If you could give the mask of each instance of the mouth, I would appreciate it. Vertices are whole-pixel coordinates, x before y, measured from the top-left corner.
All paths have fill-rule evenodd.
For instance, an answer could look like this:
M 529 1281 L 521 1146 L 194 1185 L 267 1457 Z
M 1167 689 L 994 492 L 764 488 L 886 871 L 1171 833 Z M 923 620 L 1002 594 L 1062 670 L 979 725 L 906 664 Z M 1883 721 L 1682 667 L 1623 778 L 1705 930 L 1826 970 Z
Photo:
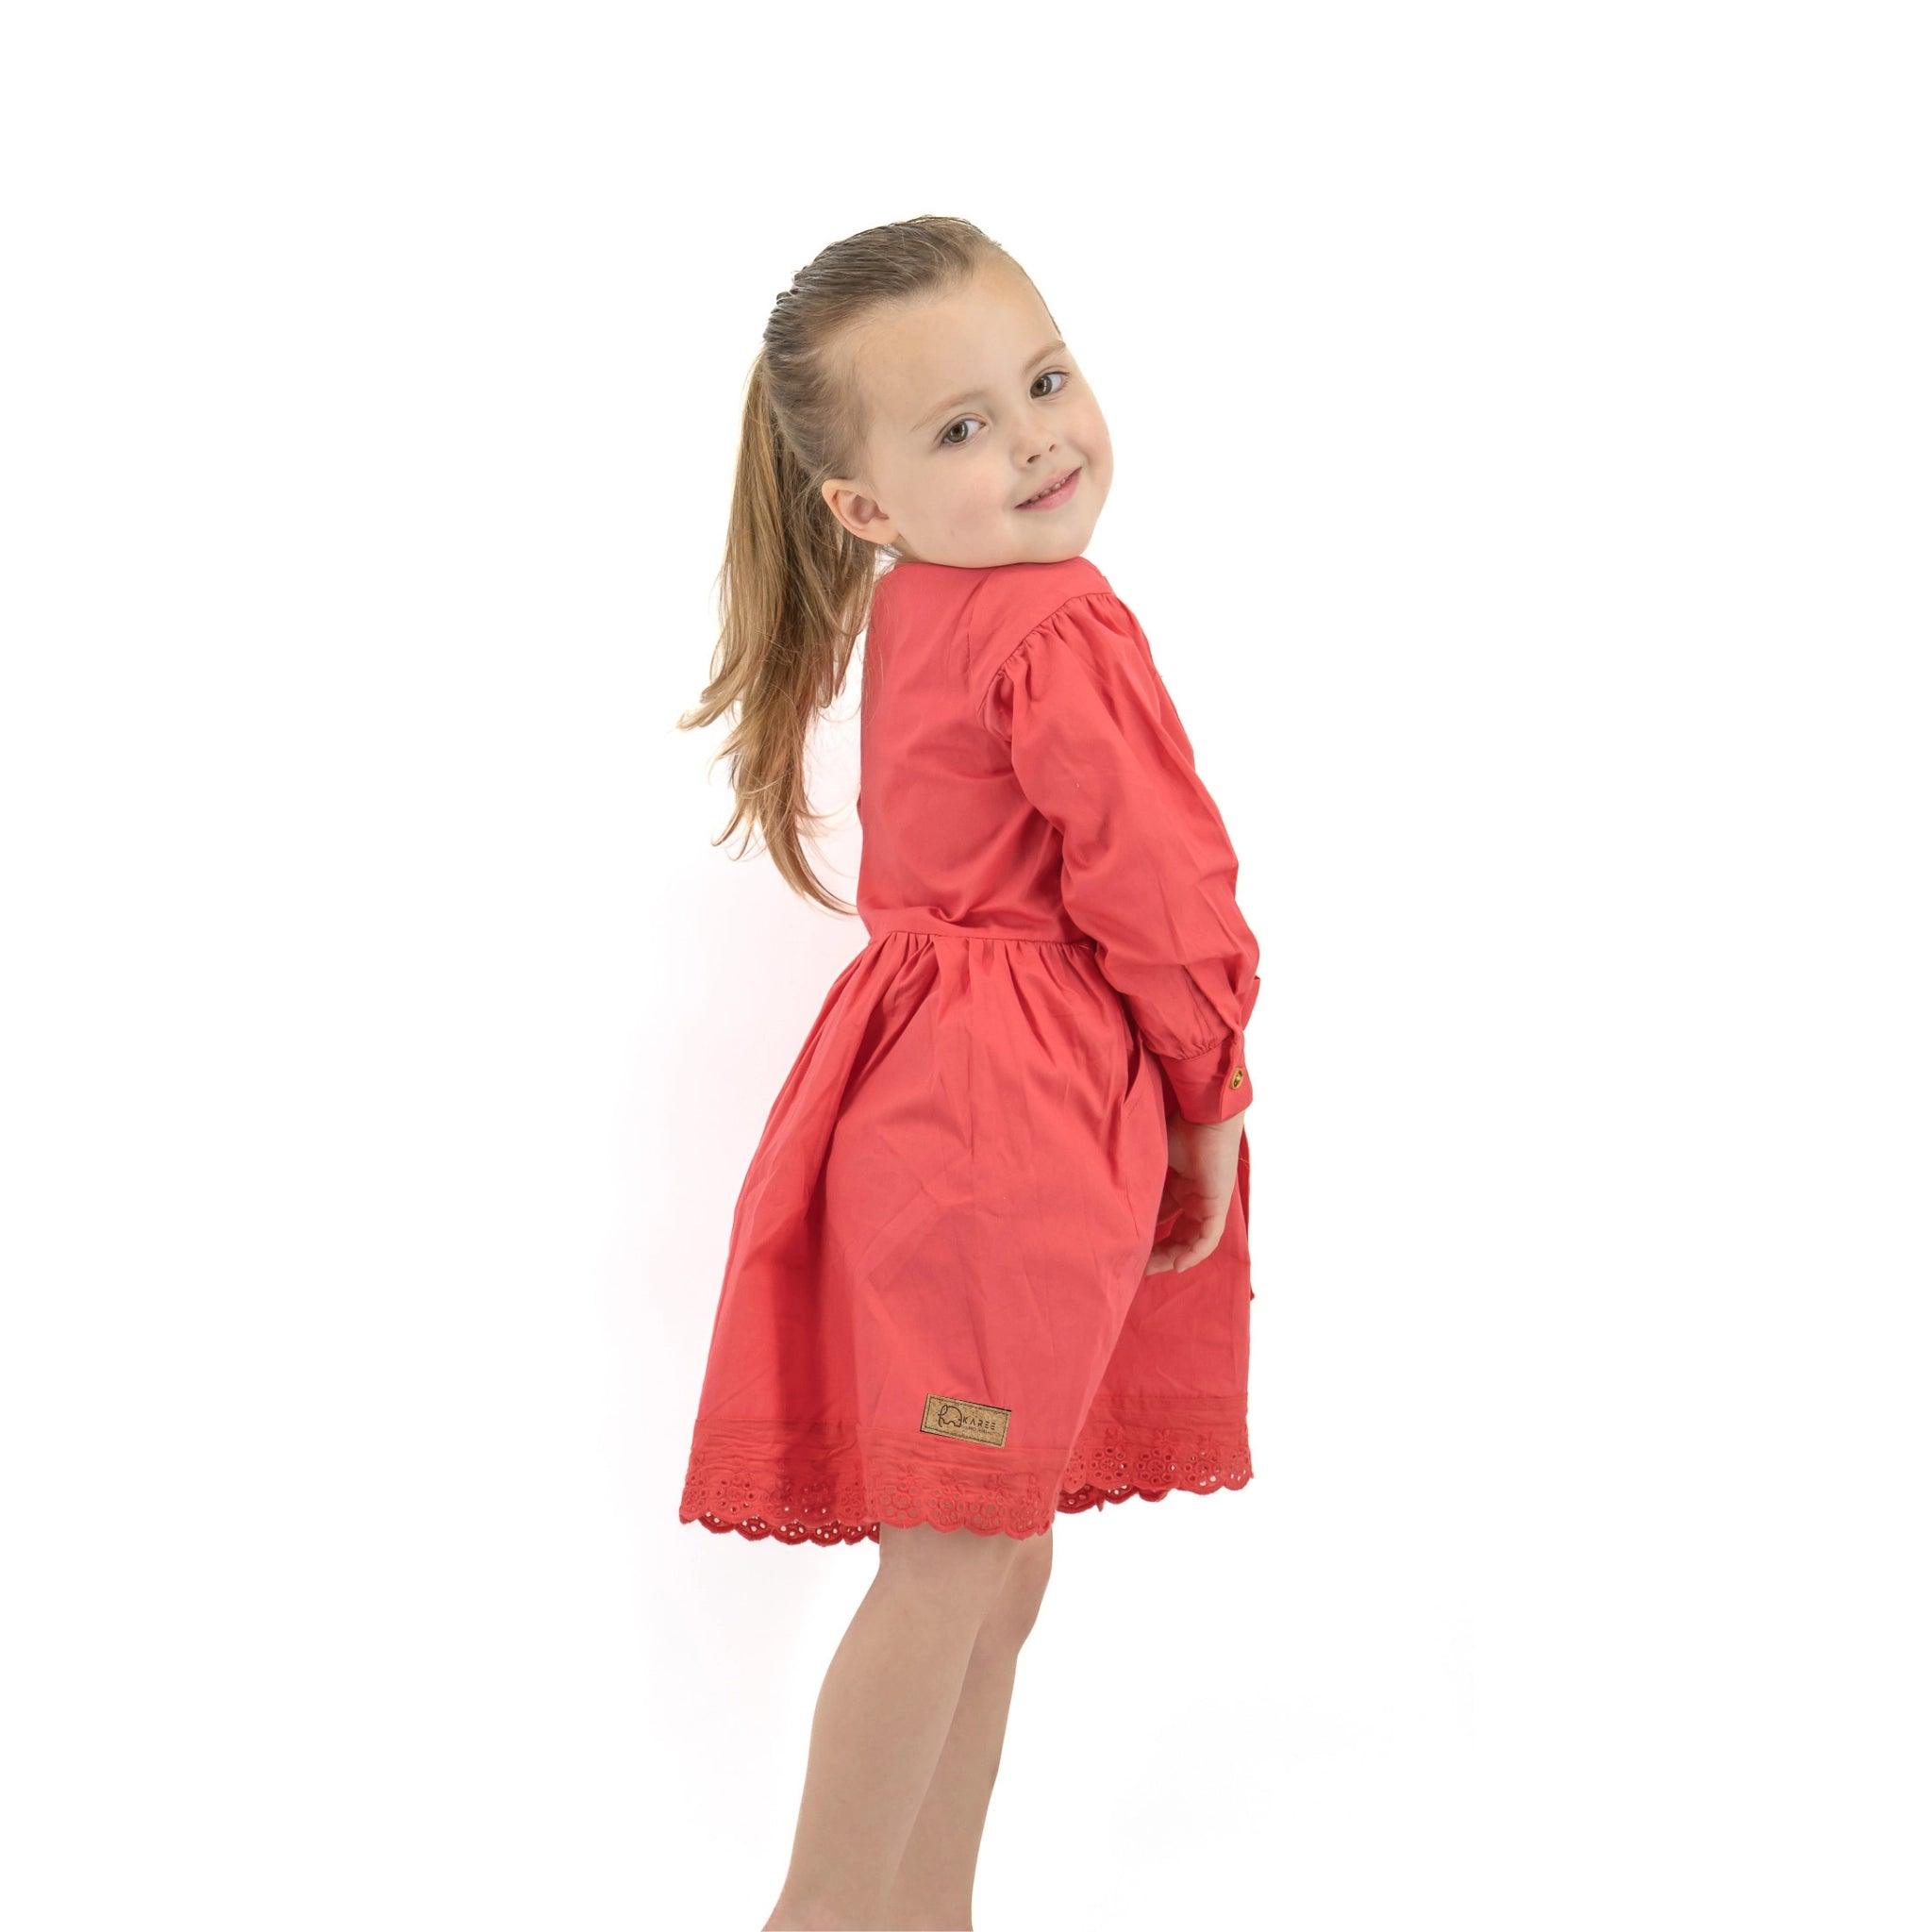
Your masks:
M 1078 467 L 1063 474 L 1041 491 L 1016 506 L 1019 510 L 1042 510 L 1058 507 L 1071 499 L 1075 491 L 1082 469 Z

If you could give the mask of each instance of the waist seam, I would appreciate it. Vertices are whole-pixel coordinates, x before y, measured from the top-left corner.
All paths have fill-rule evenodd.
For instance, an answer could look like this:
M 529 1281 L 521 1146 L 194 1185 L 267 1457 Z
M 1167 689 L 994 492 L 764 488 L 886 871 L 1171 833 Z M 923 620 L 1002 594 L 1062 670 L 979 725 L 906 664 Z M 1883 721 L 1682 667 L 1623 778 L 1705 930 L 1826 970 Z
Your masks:
M 870 935 L 872 942 L 900 933 L 935 938 L 989 939 L 1012 943 L 1057 946 L 1093 950 L 1096 942 L 1090 937 L 1063 939 L 1020 934 L 991 927 L 970 926 L 938 927 L 902 924 L 883 928 Z

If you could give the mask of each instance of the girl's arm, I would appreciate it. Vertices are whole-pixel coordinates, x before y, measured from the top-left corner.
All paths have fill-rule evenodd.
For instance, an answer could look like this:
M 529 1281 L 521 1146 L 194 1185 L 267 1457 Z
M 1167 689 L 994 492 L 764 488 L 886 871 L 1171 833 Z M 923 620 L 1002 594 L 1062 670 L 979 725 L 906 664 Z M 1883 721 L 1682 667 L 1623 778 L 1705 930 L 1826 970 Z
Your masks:
M 1258 991 L 1258 945 L 1236 900 L 1237 858 L 1215 802 L 1195 770 L 1191 746 L 1133 612 L 1109 591 L 1072 596 L 1007 655 L 983 699 L 981 721 L 1010 746 L 1013 770 L 1024 791 L 1061 835 L 1063 901 L 1074 921 L 1095 941 L 1100 968 L 1124 999 L 1165 1074 L 1183 1119 L 1202 1124 L 1225 1121 L 1248 1108 L 1255 1091 L 1243 1034 Z

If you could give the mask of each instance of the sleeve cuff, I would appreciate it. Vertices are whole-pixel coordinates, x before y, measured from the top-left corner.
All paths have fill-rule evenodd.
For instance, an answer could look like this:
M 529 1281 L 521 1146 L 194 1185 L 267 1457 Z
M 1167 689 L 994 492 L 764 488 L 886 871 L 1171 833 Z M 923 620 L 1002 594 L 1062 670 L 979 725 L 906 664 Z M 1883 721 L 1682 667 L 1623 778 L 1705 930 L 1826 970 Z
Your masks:
M 1253 1082 L 1246 1066 L 1244 1033 L 1240 1030 L 1219 1044 L 1187 1057 L 1154 1055 L 1165 1074 L 1178 1111 L 1184 1119 L 1199 1124 L 1215 1124 L 1245 1110 L 1253 1098 Z

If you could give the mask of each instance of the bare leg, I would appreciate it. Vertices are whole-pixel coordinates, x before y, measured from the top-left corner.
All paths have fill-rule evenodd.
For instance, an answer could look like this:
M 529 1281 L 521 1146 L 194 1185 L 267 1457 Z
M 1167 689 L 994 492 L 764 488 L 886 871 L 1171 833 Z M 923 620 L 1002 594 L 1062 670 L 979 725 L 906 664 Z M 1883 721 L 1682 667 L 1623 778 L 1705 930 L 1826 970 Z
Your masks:
M 942 1753 L 982 1625 L 1003 1590 L 1010 1565 L 1024 1540 L 966 1529 L 902 1528 L 882 1525 L 878 1572 L 832 1659 L 815 1708 L 806 1778 L 789 1871 L 764 1932 L 791 1928 L 880 1928 L 887 1893 Z
M 973 1886 L 985 1820 L 1002 1753 L 1019 1652 L 1036 1619 L 1051 1570 L 1053 1538 L 1051 1531 L 1022 1542 L 1008 1570 L 1006 1584 L 979 1630 L 949 1733 L 891 1885 L 881 1925 L 896 1932 L 971 1932 Z

